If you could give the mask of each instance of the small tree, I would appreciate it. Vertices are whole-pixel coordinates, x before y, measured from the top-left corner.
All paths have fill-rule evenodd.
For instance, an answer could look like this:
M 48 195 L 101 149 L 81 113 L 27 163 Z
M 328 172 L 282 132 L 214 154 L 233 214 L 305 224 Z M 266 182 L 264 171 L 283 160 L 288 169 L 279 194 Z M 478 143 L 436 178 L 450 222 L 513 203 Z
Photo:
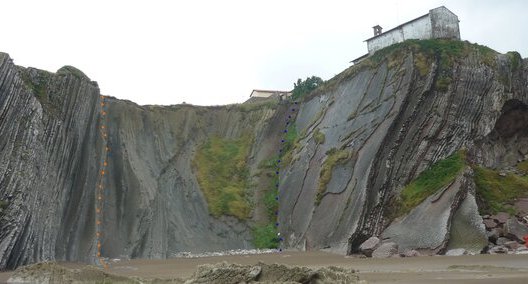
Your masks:
M 292 92 L 292 99 L 297 99 L 303 96 L 308 94 L 323 84 L 324 82 L 321 78 L 316 76 L 312 76 L 303 81 L 299 78 L 295 84 L 294 82 L 294 88 Z

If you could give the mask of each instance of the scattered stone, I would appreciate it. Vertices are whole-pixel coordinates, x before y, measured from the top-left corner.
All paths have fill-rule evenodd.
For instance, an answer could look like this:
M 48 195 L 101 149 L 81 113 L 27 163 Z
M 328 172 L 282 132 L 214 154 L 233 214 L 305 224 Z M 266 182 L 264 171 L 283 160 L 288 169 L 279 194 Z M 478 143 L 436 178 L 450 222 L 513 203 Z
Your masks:
M 235 249 L 237 250 L 232 250 L 212 252 L 196 253 L 186 252 L 182 252 L 174 253 L 170 256 L 173 258 L 198 258 L 216 256 L 240 255 L 247 255 L 264 254 L 275 253 L 280 251 L 277 249 Z
M 407 250 L 409 251 L 405 251 L 404 254 L 405 257 L 414 257 L 421 256 L 421 254 L 416 250 Z
M 491 218 L 495 220 L 497 223 L 502 224 L 506 223 L 506 222 L 510 217 L 510 215 L 508 213 L 504 212 L 500 212 L 495 215 L 491 216 Z
M 398 254 L 398 246 L 396 243 L 392 242 L 382 243 L 372 254 L 372 257 L 377 258 L 387 258 L 393 256 L 394 254 Z
M 514 207 L 521 215 L 521 216 L 526 215 L 528 215 L 528 198 L 520 198 L 516 201 L 518 202 L 515 202 Z
M 496 245 L 501 246 L 502 246 L 506 243 L 511 241 L 510 239 L 503 237 L 499 237 L 496 242 Z
M 528 253 L 528 248 L 524 246 L 520 245 L 522 246 L 519 246 L 516 250 L 516 252 L 520 252 L 527 251 Z
M 515 250 L 519 247 L 522 246 L 516 241 L 510 241 L 505 243 L 504 242 L 504 246 L 509 249 L 511 250 Z
M 496 227 L 497 227 L 497 222 L 496 224 L 495 220 L 491 219 L 484 219 L 483 222 L 487 230 L 490 230 Z
M 368 239 L 359 246 L 359 249 L 365 256 L 370 257 L 372 256 L 373 251 L 379 247 L 380 243 L 380 239 L 376 237 L 373 236 Z
M 509 251 L 503 246 L 496 246 L 492 248 L 489 251 L 490 254 L 505 254 Z
M 457 256 L 464 255 L 466 252 L 467 251 L 463 248 L 458 248 L 456 249 L 452 249 L 446 252 L 445 255 L 448 256 Z
M 495 244 L 496 244 L 498 238 L 502 236 L 503 236 L 503 230 L 500 228 L 495 228 L 490 231 L 487 232 L 488 239 Z
M 512 239 L 520 242 L 524 242 L 523 237 L 527 235 L 528 235 L 528 227 L 514 218 L 510 218 L 512 219 L 508 219 L 504 226 L 504 234 L 508 237 Z

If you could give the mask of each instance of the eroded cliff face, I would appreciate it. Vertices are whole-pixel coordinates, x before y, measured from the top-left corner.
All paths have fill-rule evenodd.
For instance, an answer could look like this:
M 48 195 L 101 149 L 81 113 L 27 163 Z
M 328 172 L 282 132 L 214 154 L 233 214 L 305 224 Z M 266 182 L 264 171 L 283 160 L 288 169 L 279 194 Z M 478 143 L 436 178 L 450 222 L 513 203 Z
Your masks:
M 301 135 L 299 146 L 293 152 L 293 162 L 284 173 L 280 197 L 280 229 L 288 246 L 304 249 L 317 249 L 326 248 L 343 253 L 352 253 L 371 235 L 398 242 L 401 251 L 417 249 L 427 253 L 442 253 L 449 247 L 450 235 L 463 224 L 471 235 L 466 239 L 456 239 L 460 244 L 477 253 L 488 244 L 476 203 L 472 168 L 468 167 L 447 187 L 424 201 L 407 215 L 393 220 L 391 212 L 397 210 L 393 204 L 404 187 L 432 164 L 465 148 L 470 162 L 493 168 L 511 166 L 526 159 L 526 128 L 527 82 L 526 63 L 516 54 L 501 55 L 472 44 L 458 42 L 456 55 L 451 57 L 443 51 L 432 53 L 405 44 L 391 55 L 371 59 L 342 73 L 328 83 L 327 87 L 302 103 L 296 122 L 297 128 Z M 331 177 L 325 184 L 321 184 L 321 171 L 325 166 L 333 169 Z M 329 153 L 336 152 L 344 153 L 339 163 L 328 163 Z M 450 48 L 451 42 L 440 42 L 440 50 Z M 318 143 L 316 138 L 321 132 L 326 139 L 324 143 Z
M 214 218 L 209 215 L 207 205 L 193 173 L 192 160 L 197 148 L 213 136 L 232 139 L 248 133 L 253 138 L 247 164 L 251 174 L 258 172 L 258 163 L 274 154 L 279 142 L 278 133 L 273 126 L 284 105 L 252 107 L 227 106 L 217 107 L 198 107 L 185 105 L 168 107 L 148 106 L 142 107 L 130 102 L 100 96 L 98 85 L 73 67 L 64 67 L 56 73 L 15 66 L 7 54 L 0 54 L 0 189 L 2 204 L 0 231 L 0 267 L 12 268 L 22 264 L 54 259 L 91 262 L 95 260 L 95 198 L 105 147 L 101 127 L 107 129 L 109 153 L 104 181 L 104 199 L 102 233 L 102 255 L 109 257 L 127 256 L 132 257 L 163 258 L 175 253 L 186 251 L 197 252 L 244 248 L 252 248 L 249 221 L 227 216 Z M 105 102 L 106 120 L 101 117 L 103 98 Z
M 179 106 L 141 106 L 105 96 L 107 117 L 101 120 L 101 96 L 96 83 L 74 68 L 65 66 L 55 73 L 15 66 L 7 54 L 0 54 L 0 198 L 2 202 L 0 217 L 0 268 L 53 259 L 92 262 L 95 258 L 95 193 L 106 144 L 100 133 L 103 120 L 107 131 L 110 151 L 104 190 L 102 250 L 104 256 L 162 258 L 184 251 L 200 252 L 252 247 L 250 227 L 261 219 L 257 208 L 246 221 L 230 216 L 212 217 L 192 164 L 197 149 L 211 138 L 236 139 L 248 134 L 252 137 L 247 163 L 251 184 L 248 195 L 256 209 L 263 201 L 260 191 L 268 182 L 259 165 L 276 156 L 291 107 L 286 103 L 213 107 Z M 440 252 L 461 243 L 482 247 L 483 227 L 478 211 L 473 169 L 467 165 L 450 185 L 426 199 L 404 216 L 391 217 L 395 199 L 406 185 L 434 163 L 464 148 L 469 162 L 489 167 L 511 166 L 528 157 L 527 117 L 527 63 L 511 55 L 489 54 L 465 42 L 465 56 L 452 57 L 447 64 L 442 54 L 432 54 L 404 45 L 390 52 L 381 53 L 343 72 L 297 105 L 294 118 L 297 140 L 280 170 L 279 205 L 279 227 L 285 248 L 316 249 L 328 248 L 343 253 L 351 253 L 367 238 L 374 235 L 397 241 L 402 248 Z M 471 228 L 471 237 L 465 239 L 456 234 L 462 227 Z

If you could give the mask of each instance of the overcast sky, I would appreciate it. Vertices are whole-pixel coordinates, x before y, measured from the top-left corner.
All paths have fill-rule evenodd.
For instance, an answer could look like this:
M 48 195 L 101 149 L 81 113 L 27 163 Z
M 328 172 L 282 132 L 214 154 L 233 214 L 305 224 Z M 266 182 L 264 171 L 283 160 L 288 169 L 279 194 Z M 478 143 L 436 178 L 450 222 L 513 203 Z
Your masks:
M 315 75 L 327 80 L 348 67 L 351 60 L 366 53 L 365 39 L 372 36 L 372 26 L 379 24 L 386 30 L 427 13 L 430 9 L 443 5 L 459 16 L 462 39 L 486 45 L 500 52 L 518 50 L 524 58 L 528 56 L 528 37 L 525 30 L 528 26 L 528 1 L 457 0 L 449 1 L 401 1 L 275 0 L 257 1 L 245 0 L 141 1 L 93 0 L 87 1 L 65 0 L 9 0 L 0 4 L 0 51 L 9 53 L 16 64 L 54 71 L 65 65 L 73 65 L 98 82 L 102 93 L 142 104 L 176 104 L 184 102 L 200 105 L 240 103 L 247 99 L 252 89 L 291 90 L 295 79 Z

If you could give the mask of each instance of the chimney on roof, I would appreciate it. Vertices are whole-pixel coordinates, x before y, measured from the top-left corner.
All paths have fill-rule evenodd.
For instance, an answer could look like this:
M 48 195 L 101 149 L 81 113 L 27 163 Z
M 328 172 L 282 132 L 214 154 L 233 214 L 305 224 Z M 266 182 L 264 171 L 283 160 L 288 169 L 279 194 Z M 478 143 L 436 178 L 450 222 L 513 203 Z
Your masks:
M 382 32 L 382 27 L 378 25 L 377 25 L 373 27 L 374 31 L 374 36 L 377 36 L 381 34 Z

